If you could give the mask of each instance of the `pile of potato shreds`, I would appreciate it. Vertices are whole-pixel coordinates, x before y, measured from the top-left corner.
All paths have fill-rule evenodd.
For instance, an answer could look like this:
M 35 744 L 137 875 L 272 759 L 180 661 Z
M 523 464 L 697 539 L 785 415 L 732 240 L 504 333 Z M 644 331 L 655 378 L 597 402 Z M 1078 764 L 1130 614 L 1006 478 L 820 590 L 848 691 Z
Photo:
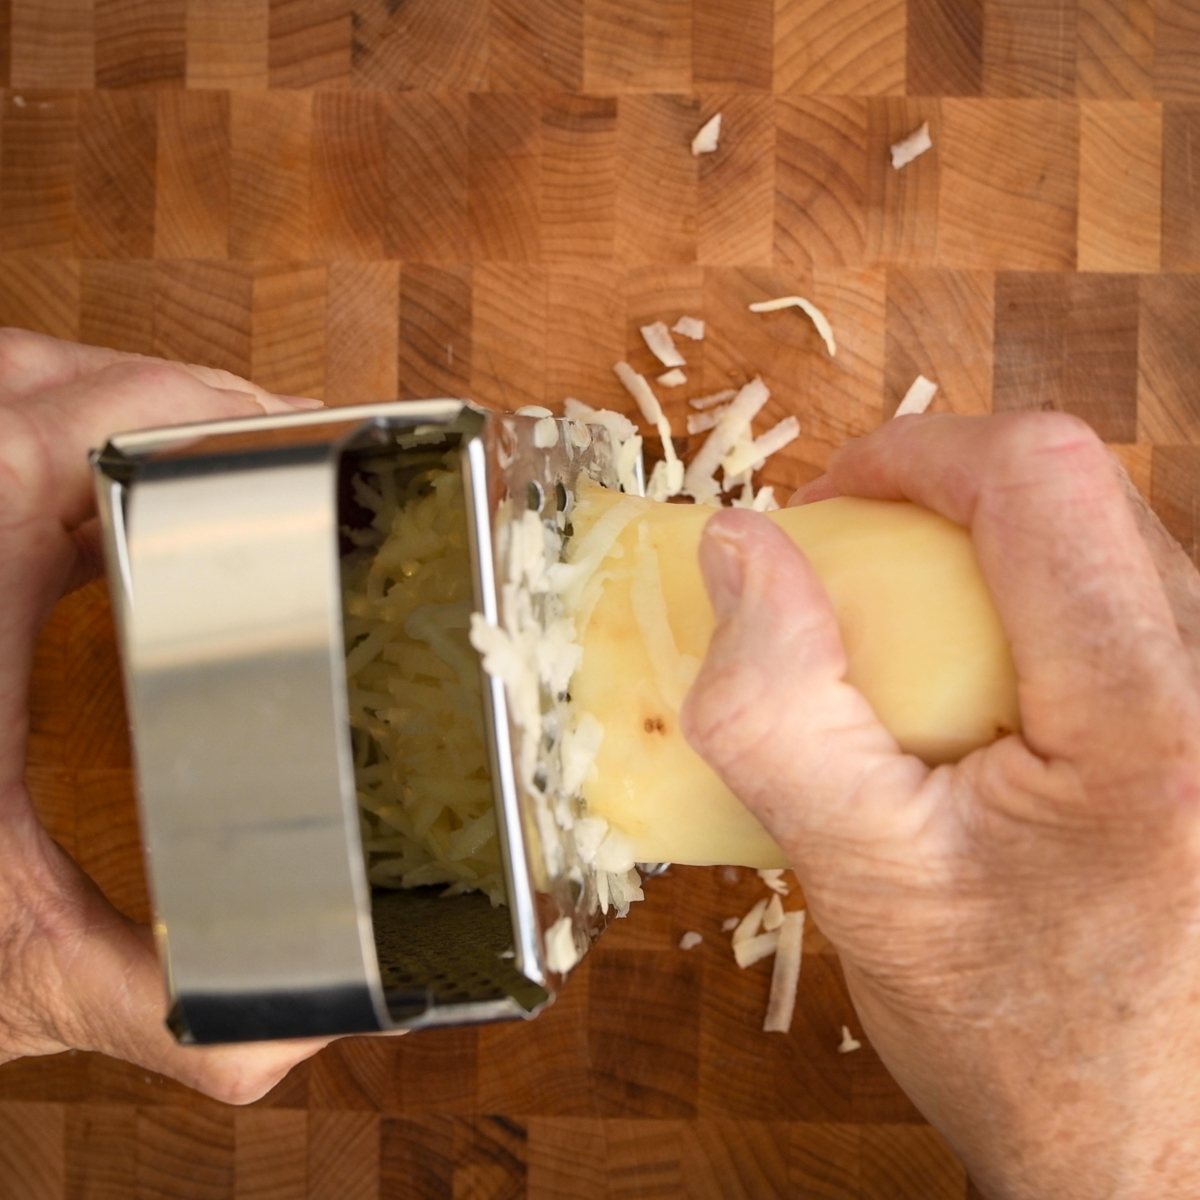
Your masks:
M 431 455 L 429 466 L 401 487 L 393 468 L 366 469 L 354 478 L 354 499 L 373 515 L 368 529 L 347 531 L 357 548 L 343 560 L 347 679 L 361 827 L 371 884 L 400 888 L 445 884 L 447 894 L 480 890 L 497 905 L 505 899 L 483 721 L 479 659 L 467 639 L 473 602 L 462 477 L 457 454 Z

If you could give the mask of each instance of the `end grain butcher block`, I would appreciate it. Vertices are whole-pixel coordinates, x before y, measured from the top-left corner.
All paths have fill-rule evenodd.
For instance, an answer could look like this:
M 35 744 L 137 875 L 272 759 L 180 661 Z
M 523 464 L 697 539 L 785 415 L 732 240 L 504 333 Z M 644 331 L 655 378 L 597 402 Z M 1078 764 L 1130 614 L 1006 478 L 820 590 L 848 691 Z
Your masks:
M 1113 446 L 1173 533 L 1195 554 L 1200 506 L 1200 197 L 1188 163 L 1200 126 L 1200 4 L 1186 0 L 303 0 L 0 0 L 0 321 L 89 342 L 221 366 L 283 393 L 321 396 L 327 403 L 460 394 L 492 406 L 559 405 L 565 396 L 631 410 L 610 365 L 654 368 L 637 327 L 686 313 L 706 319 L 710 336 L 687 346 L 689 385 L 663 392 L 674 429 L 682 433 L 687 399 L 760 373 L 773 391 L 763 428 L 794 412 L 803 435 L 769 463 L 766 481 L 789 489 L 818 475 L 834 446 L 888 418 L 918 372 L 940 384 L 933 408 L 964 413 L 1055 407 L 1081 415 Z M 309 1197 L 323 1200 L 650 1197 L 964 1200 L 966 1174 L 899 1091 L 870 1047 L 839 1056 L 840 1026 L 860 1033 L 834 953 L 810 924 L 795 1023 L 787 1036 L 760 1033 L 771 963 L 739 972 L 719 927 L 763 893 L 752 872 L 676 869 L 647 885 L 648 900 L 608 934 L 537 1022 L 335 1043 L 258 1104 L 236 1111 L 120 1063 L 84 1053 L 17 1062 L 0 1069 L 0 1199 Z M 106 591 L 96 584 L 60 603 L 38 647 L 28 778 L 46 825 L 126 914 L 148 918 L 118 667 Z M 748 303 L 798 292 L 828 313 L 840 345 L 834 360 L 796 313 L 755 318 Z M 934 149 L 897 172 L 887 147 L 928 121 Z M 717 111 L 724 115 L 718 152 L 693 158 L 691 137 Z M 678 949 L 688 930 L 705 935 L 695 950 Z

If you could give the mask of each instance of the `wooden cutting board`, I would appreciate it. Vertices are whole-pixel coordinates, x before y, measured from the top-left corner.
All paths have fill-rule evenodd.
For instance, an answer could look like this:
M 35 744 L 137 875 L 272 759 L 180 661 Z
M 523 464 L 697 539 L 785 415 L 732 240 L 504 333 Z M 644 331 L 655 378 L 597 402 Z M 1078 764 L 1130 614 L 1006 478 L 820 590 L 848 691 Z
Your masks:
M 804 435 L 769 467 L 768 480 L 788 489 L 818 474 L 833 447 L 888 417 L 918 371 L 941 384 L 934 408 L 965 413 L 1058 407 L 1084 416 L 1116 449 L 1170 528 L 1195 556 L 1200 528 L 1200 201 L 1189 164 L 1200 135 L 1200 2 L 1191 0 L 347 0 L 0 0 L 0 321 L 76 339 L 225 367 L 278 391 L 345 402 L 449 394 L 508 407 L 578 398 L 630 409 L 609 368 L 621 356 L 649 371 L 637 325 L 690 313 L 709 321 L 709 338 L 687 348 L 689 385 L 666 395 L 678 430 L 688 397 L 761 373 L 774 392 L 767 421 L 795 412 Z M 871 1049 L 837 1055 L 841 1024 L 859 1030 L 834 953 L 810 929 L 796 1023 L 790 1037 L 759 1033 L 770 968 L 737 971 L 719 925 L 762 893 L 752 873 L 677 869 L 648 887 L 648 901 L 607 934 L 550 1011 L 533 1023 L 338 1043 L 298 1070 L 261 1104 L 235 1111 L 115 1061 L 79 1053 L 0 1068 L 0 1200 L 309 1197 L 325 1200 L 702 1197 L 959 1200 L 970 1193 L 962 1168 L 899 1091 Z M 125 912 L 147 919 L 121 689 L 106 593 L 97 584 L 62 601 L 38 646 L 29 776 L 47 825 Z M 749 301 L 798 291 L 828 313 L 841 346 L 833 360 L 797 313 L 752 317 Z M 901 172 L 891 170 L 887 145 L 928 120 L 935 149 Z M 725 117 L 719 152 L 693 159 L 691 135 L 716 111 Z M 687 929 L 706 937 L 691 953 L 676 948 Z

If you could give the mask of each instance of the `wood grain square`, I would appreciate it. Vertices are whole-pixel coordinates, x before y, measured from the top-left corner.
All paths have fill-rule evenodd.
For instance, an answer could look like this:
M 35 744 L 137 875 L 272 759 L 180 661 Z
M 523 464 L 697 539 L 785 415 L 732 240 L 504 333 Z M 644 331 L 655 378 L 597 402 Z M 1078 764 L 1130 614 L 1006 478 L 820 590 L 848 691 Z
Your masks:
M 527 1122 L 527 1200 L 575 1200 L 579 1197 L 598 1197 L 606 1195 L 607 1142 L 605 1135 L 605 1123 L 599 1120 L 567 1117 L 534 1117 Z
M 869 122 L 867 101 L 856 98 L 779 98 L 775 105 L 776 154 L 775 177 L 774 250 L 775 264 L 807 268 L 818 265 L 861 267 L 865 257 L 867 164 Z
M 312 93 L 279 91 L 267 92 L 235 91 L 231 97 L 231 173 L 230 256 L 239 259 L 305 259 L 311 249 L 310 204 L 310 170 L 312 131 Z
M 314 252 L 322 258 L 346 260 L 383 258 L 386 252 L 388 175 L 385 145 L 389 122 L 382 95 L 373 92 L 335 90 L 315 92 L 313 99 L 312 172 L 312 219 Z
M 586 0 L 584 20 L 584 89 L 593 94 L 639 92 L 687 92 L 692 87 L 692 7 L 689 0 L 662 0 L 651 6 L 635 0 Z
M 161 89 L 157 94 L 157 151 L 154 190 L 154 255 L 161 259 L 222 259 L 228 257 L 229 241 L 231 148 L 230 143 L 230 99 L 227 91 Z
M 598 407 L 628 408 L 628 397 L 612 372 L 612 365 L 622 357 L 625 348 L 624 273 L 609 265 L 581 263 L 547 268 L 547 298 L 548 330 L 546 360 L 546 402 L 553 407 L 568 395 Z
M 154 264 L 154 353 L 162 357 L 218 368 L 247 379 L 252 371 L 252 319 L 254 284 L 252 271 L 242 264 L 218 262 L 160 261 Z
M 793 1122 L 789 1126 L 789 1179 L 794 1195 L 809 1200 L 859 1200 L 859 1185 L 862 1145 L 862 1130 L 860 1126 L 846 1123 L 832 1123 Z
M 326 356 L 327 268 L 325 264 L 284 265 L 259 268 L 254 279 L 251 324 L 251 377 L 262 386 L 278 394 L 323 398 Z
M 0 1067 L 0 1099 L 31 1103 L 50 1103 L 81 1104 L 92 1099 L 87 1068 L 87 1055 L 72 1051 L 56 1055 L 14 1060 Z
M 701 970 L 697 959 L 687 955 L 634 951 L 615 951 L 601 957 L 592 967 L 589 983 L 588 1042 L 597 1107 L 603 1116 L 688 1117 L 696 1115 L 698 1076 Z M 610 1158 L 616 1154 L 610 1139 Z
M 284 88 L 349 87 L 352 74 L 352 5 L 346 0 L 269 0 L 268 57 L 270 87 Z
M 908 0 L 906 33 L 906 91 L 909 96 L 979 96 L 982 90 L 983 60 L 984 0 Z
M 118 910 L 135 922 L 149 925 L 151 911 L 140 848 L 141 840 L 131 771 L 90 767 L 78 770 L 76 778 L 77 802 L 75 857 L 77 862 Z
M 613 1119 L 605 1122 L 607 1200 L 684 1200 L 683 1151 L 684 1122 L 676 1120 L 643 1121 L 639 1120 Z
M 6 88 L 10 86 L 12 0 L 0 0 L 0 88 Z
M 489 91 L 539 92 L 554 91 L 579 92 L 583 85 L 584 0 L 492 0 L 489 10 Z
M 1140 280 L 1138 415 L 1138 441 L 1161 445 L 1200 444 L 1200 399 L 1194 382 L 1200 374 L 1200 275 L 1164 275 Z
M 693 86 L 697 92 L 716 90 L 724 92 L 772 91 L 774 66 L 774 0 L 748 0 L 734 6 L 722 0 L 693 0 L 692 65 Z
M 78 155 L 76 173 L 77 249 L 82 257 L 105 258 L 150 258 L 154 250 L 155 181 L 157 128 L 157 107 L 154 93 L 144 90 L 98 90 L 80 95 L 78 114 Z
M 690 140 L 702 122 L 700 102 L 692 97 L 673 95 L 632 95 L 621 98 L 618 116 L 618 133 L 615 169 L 617 181 L 615 252 L 620 261 L 630 266 L 652 263 L 690 263 L 696 260 L 698 221 L 698 161 L 690 152 Z
M 111 606 L 105 581 L 99 580 L 88 585 L 80 597 L 66 642 L 65 677 L 71 695 L 69 700 L 70 724 L 64 747 L 66 765 L 88 768 L 130 768 L 128 724 L 124 701 L 123 678 L 115 643 Z M 75 687 L 75 682 L 84 677 L 90 682 L 86 690 Z
M 471 95 L 469 121 L 469 172 L 467 192 L 470 256 L 474 261 L 535 262 L 540 259 L 541 109 L 537 98 L 513 94 Z
M 863 1128 L 860 1193 L 861 1200 L 964 1200 L 967 1185 L 966 1172 L 938 1134 L 929 1127 L 870 1125 Z
M 1078 39 L 1076 61 L 1076 92 L 1081 97 L 1124 99 L 1151 96 L 1154 55 L 1155 0 L 1077 0 L 1076 22 Z
M 380 1200 L 453 1200 L 454 1139 L 454 1120 L 448 1116 L 388 1117 L 381 1121 Z
M 940 186 L 936 266 L 956 268 L 1031 270 L 1070 270 L 1075 264 L 1078 169 L 1078 111 L 1073 104 L 1041 100 L 998 100 L 948 99 L 941 102 Z
M 534 1023 L 497 1024 L 479 1028 L 476 1110 L 484 1112 L 501 1112 L 529 1120 L 529 1184 L 532 1195 L 538 1162 L 554 1158 L 554 1122 L 536 1123 L 533 1118 L 571 1119 L 571 1129 L 583 1126 L 573 1118 L 591 1118 L 597 1116 L 597 1104 L 590 1071 L 587 1027 L 592 955 L 572 972 L 570 983 Z M 546 1137 L 551 1148 L 540 1161 L 534 1149 L 539 1136 Z M 515 1062 L 529 1065 L 527 1069 L 512 1070 Z
M 95 85 L 103 89 L 150 85 L 182 85 L 185 76 L 186 28 L 186 6 L 184 0 L 96 0 L 94 14 L 95 42 Z
M 344 1038 L 328 1046 L 308 1063 L 308 1107 L 312 1111 L 378 1112 L 388 1106 L 397 1051 L 387 1038 Z
M 776 92 L 812 95 L 872 95 L 903 94 L 905 88 L 906 6 L 903 0 L 866 0 L 849 6 L 836 0 L 776 0 L 775 22 L 774 87 Z
M 886 289 L 884 272 L 860 272 L 819 267 L 810 274 L 786 270 L 705 270 L 705 315 L 710 331 L 706 336 L 704 390 L 740 385 L 759 373 L 774 394 L 761 419 L 763 428 L 787 415 L 799 416 L 802 436 L 771 461 L 771 482 L 795 487 L 811 478 L 813 468 L 823 469 L 830 453 L 842 442 L 873 429 L 881 420 L 884 370 Z M 823 311 L 832 324 L 838 344 L 838 355 L 831 359 L 812 323 L 795 308 L 766 314 L 750 313 L 748 304 L 791 293 L 806 296 Z
M 49 89 L 90 88 L 95 86 L 95 25 L 93 0 L 11 0 L 10 49 L 11 57 L 10 86 L 16 89 Z
M 941 149 L 942 125 L 938 101 L 898 98 L 879 98 L 869 102 L 869 129 L 866 160 L 867 256 L 869 263 L 932 266 L 937 250 L 942 154 Z M 928 122 L 934 147 L 899 171 L 891 165 L 890 146 L 908 136 Z
M 716 152 L 701 157 L 699 167 L 697 260 L 710 265 L 768 265 L 772 262 L 774 237 L 775 154 L 772 99 L 768 96 L 735 95 L 707 98 L 701 119 L 718 110 L 722 112 L 722 140 Z
M 234 1192 L 235 1200 L 305 1200 L 307 1192 L 307 1115 L 302 1111 L 285 1111 L 246 1109 L 235 1113 Z
M 454 1145 L 452 1181 L 452 1200 L 527 1200 L 526 1165 L 528 1134 L 523 1123 L 501 1115 L 487 1115 L 477 1117 L 457 1119 L 454 1124 Z
M 1137 437 L 1139 308 L 1137 279 L 1128 276 L 1000 273 L 995 284 L 995 368 L 992 403 L 996 412 L 1047 409 L 1069 412 L 1087 421 L 1105 442 L 1133 442 Z
M 187 87 L 192 88 L 262 89 L 268 86 L 269 0 L 188 0 L 186 32 L 187 42 Z
M 387 0 L 363 0 L 354 7 L 352 54 L 353 86 L 366 88 L 477 91 L 487 87 L 488 57 L 488 5 L 486 0 L 416 0 L 398 5 Z
M 1075 63 L 1076 51 L 1075 16 L 1076 0 L 985 0 L 983 72 L 983 94 L 990 97 L 1028 97 L 1063 98 L 1075 95 Z
M 511 411 L 529 404 L 544 405 L 547 322 L 547 282 L 541 267 L 501 264 L 481 264 L 472 271 L 472 357 L 471 398 L 487 406 Z
M 163 1106 L 139 1109 L 137 1124 L 137 1200 L 227 1200 L 233 1193 L 235 1181 L 235 1119 L 233 1110 L 214 1108 L 202 1110 Z
M 387 256 L 408 261 L 435 262 L 464 261 L 468 256 L 467 211 L 468 159 L 468 103 L 465 97 L 413 92 L 387 98 L 388 112 L 386 159 L 387 181 L 385 244 Z
M 62 768 L 68 765 L 66 746 L 70 736 L 72 712 L 67 677 L 68 645 L 71 627 L 83 598 L 77 595 L 62 598 L 44 623 L 35 643 L 33 658 L 33 675 L 30 681 L 28 697 L 29 730 L 26 751 L 26 763 L 32 767 Z M 20 325 L 20 321 L 11 321 L 3 314 L 4 324 Z
M 471 271 L 469 267 L 441 268 L 423 265 L 404 267 L 401 276 L 399 386 L 400 398 L 465 396 L 470 388 L 472 366 L 471 301 Z
M 379 1200 L 380 1136 L 380 1121 L 377 1115 L 370 1113 L 312 1110 L 307 1115 L 307 1200 Z
M 940 385 L 931 407 L 933 411 L 949 411 L 963 415 L 986 415 L 992 408 L 994 287 L 991 273 L 892 268 L 887 274 L 886 358 L 884 417 L 891 417 L 918 373 Z
M 1194 155 L 1200 154 L 1200 104 L 1167 103 L 1163 106 L 1162 149 L 1163 172 L 1162 181 L 1161 270 L 1168 271 L 1200 271 L 1200 181 L 1189 166 Z
M 1160 261 L 1162 200 L 1162 150 L 1163 126 L 1161 105 L 1148 101 L 1083 101 L 1080 105 L 1080 171 L 1078 213 L 1078 270 L 1083 271 L 1125 271 L 1156 272 Z
M 363 263 L 330 262 L 328 278 L 325 390 L 324 399 L 328 405 L 353 404 L 394 399 L 398 393 L 399 318 L 399 264 L 387 261 Z
M 79 263 L 79 340 L 90 345 L 103 346 L 132 354 L 152 354 L 155 337 L 154 284 L 155 265 L 152 260 L 92 259 Z M 105 634 L 102 628 L 98 637 L 102 644 Z
M 65 1138 L 65 1173 L 64 1200 L 125 1200 L 135 1194 L 137 1150 L 137 1111 L 131 1106 L 80 1105 L 67 1111 Z
M 1154 93 L 1162 99 L 1200 100 L 1200 8 L 1191 0 L 1157 0 L 1154 11 L 1155 50 L 1154 55 Z
M 588 259 L 608 262 L 613 256 L 616 196 L 617 102 L 614 98 L 560 96 L 546 100 L 542 109 L 540 222 L 542 259 L 547 262 Z
M 1196 564 L 1200 567 L 1200 448 L 1194 445 L 1182 446 L 1156 446 L 1153 453 L 1151 496 L 1152 505 L 1167 529 Z
M 726 943 L 704 961 L 704 1006 L 701 1017 L 699 1091 L 699 1117 L 729 1119 L 839 1121 L 854 1117 L 853 1088 L 855 1064 L 834 1052 L 839 1039 L 813 992 L 831 982 L 821 956 L 805 955 L 792 1027 L 787 1036 L 763 1032 L 773 964 L 769 959 L 745 969 L 739 968 Z M 851 1008 L 836 985 L 832 990 L 842 1021 Z M 798 906 L 791 900 L 784 902 L 789 911 Z
M 74 257 L 75 251 L 75 176 L 77 141 L 77 97 L 67 92 L 36 92 L 24 95 L 8 94 L 1 98 L 3 116 L 0 125 L 0 253 L 35 253 L 42 256 Z
M 177 1110 L 196 1109 L 203 1114 L 228 1112 L 214 1102 L 198 1097 L 194 1091 L 172 1080 L 128 1063 L 96 1053 L 80 1055 L 86 1062 L 86 1096 L 90 1102 L 106 1105 L 134 1106 L 154 1110 L 165 1107 Z M 138 1138 L 141 1142 L 141 1130 L 139 1125 Z
M 0 1103 L 0 1200 L 60 1200 L 63 1194 L 64 1172 L 65 1111 L 62 1105 Z
M 685 1195 L 691 1200 L 789 1200 L 791 1193 L 788 1175 L 789 1138 L 787 1123 L 780 1121 L 726 1121 L 698 1120 L 682 1127 L 682 1175 Z
M 438 1113 L 470 1114 L 480 1110 L 477 1098 L 480 1057 L 479 1044 L 480 1030 L 474 1027 L 461 1027 L 431 1031 L 428 1038 L 403 1039 L 395 1045 L 387 1106 L 389 1110 L 407 1114 Z
M 0 325 L 18 326 L 68 340 L 79 340 L 80 266 L 78 260 L 20 256 L 2 256 L 0 260 Z

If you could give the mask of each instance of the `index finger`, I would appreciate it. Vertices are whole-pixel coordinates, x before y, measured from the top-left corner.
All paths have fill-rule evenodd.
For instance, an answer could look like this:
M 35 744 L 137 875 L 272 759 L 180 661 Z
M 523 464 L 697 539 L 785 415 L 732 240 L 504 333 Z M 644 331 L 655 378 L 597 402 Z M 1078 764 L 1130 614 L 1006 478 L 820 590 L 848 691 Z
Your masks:
M 0 332 L 0 403 L 14 403 L 44 391 L 80 382 L 114 365 L 124 363 L 165 364 L 170 360 L 66 341 L 24 329 L 2 328 Z M 285 412 L 297 408 L 322 407 L 319 401 L 293 397 L 282 398 L 243 378 L 223 369 L 194 364 L 171 363 L 212 388 L 246 393 L 267 413 Z
M 849 495 L 914 501 L 971 530 L 978 558 L 1012 647 L 1026 737 L 1035 750 L 1048 756 L 1074 759 L 1094 753 L 1099 743 L 1117 753 L 1133 739 L 1145 750 L 1148 737 L 1168 736 L 1190 692 L 1181 668 L 1186 656 L 1163 587 L 1103 444 L 1083 422 L 1059 413 L 1017 413 L 985 418 L 932 415 L 899 419 L 835 453 L 828 471 L 835 489 Z

